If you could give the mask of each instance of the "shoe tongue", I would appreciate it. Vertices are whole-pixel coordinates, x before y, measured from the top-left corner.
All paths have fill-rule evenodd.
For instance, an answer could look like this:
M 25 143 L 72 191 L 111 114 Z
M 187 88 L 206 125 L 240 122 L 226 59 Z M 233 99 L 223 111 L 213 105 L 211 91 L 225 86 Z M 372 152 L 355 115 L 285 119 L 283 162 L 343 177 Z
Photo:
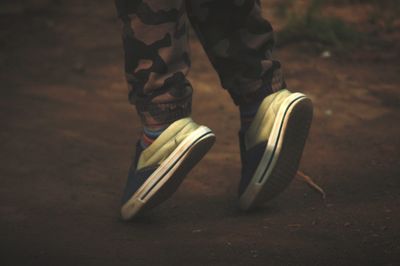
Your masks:
M 278 111 L 281 104 L 291 93 L 287 90 L 282 90 L 270 95 L 264 99 L 250 127 L 245 134 L 245 140 L 246 148 L 249 149 L 262 142 L 266 142 L 268 138 L 273 125 L 275 116 Z
M 278 93 L 271 103 L 270 106 L 275 113 L 277 113 L 279 108 L 281 105 L 291 94 L 288 90 L 283 90 Z
M 165 159 L 179 144 L 185 137 L 199 127 L 191 118 L 185 118 L 175 122 L 168 127 L 152 144 L 143 151 L 138 162 L 138 168 L 142 168 L 150 165 L 159 163 Z

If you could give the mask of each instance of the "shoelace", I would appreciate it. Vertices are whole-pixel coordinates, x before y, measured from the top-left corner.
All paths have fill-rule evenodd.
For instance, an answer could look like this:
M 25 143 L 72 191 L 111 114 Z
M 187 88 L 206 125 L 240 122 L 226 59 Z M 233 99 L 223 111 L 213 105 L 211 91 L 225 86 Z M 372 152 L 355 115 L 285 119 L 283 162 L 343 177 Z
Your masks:
M 324 190 L 309 176 L 300 171 L 297 171 L 296 176 L 296 178 L 302 181 L 307 183 L 310 187 L 316 191 L 321 194 L 322 198 L 324 199 L 326 198 L 326 194 Z

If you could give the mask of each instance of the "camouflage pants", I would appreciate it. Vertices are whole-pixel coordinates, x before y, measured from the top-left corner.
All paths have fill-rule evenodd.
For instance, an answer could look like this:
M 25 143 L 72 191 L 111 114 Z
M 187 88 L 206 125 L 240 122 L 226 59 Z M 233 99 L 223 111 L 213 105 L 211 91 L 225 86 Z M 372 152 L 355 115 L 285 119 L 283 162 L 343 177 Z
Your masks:
M 261 15 L 261 5 L 259 0 L 116 0 L 118 14 L 123 23 L 123 40 L 125 55 L 125 72 L 130 89 L 129 98 L 131 103 L 135 105 L 145 126 L 155 126 L 168 123 L 190 115 L 191 109 L 192 87 L 186 78 L 190 65 L 190 59 L 188 43 L 188 27 L 190 22 L 201 42 L 212 64 L 219 76 L 223 87 L 227 89 L 236 105 L 249 104 L 258 101 L 275 91 L 285 87 L 279 62 L 271 59 L 271 54 L 274 43 L 272 26 Z

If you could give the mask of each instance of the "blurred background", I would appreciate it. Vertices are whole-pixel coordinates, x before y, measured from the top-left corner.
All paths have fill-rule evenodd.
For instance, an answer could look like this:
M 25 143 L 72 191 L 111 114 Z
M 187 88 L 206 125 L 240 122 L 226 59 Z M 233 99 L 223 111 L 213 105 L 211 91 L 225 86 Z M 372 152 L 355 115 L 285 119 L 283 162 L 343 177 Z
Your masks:
M 118 217 L 119 201 L 140 126 L 139 120 L 127 99 L 127 87 L 124 80 L 121 29 L 112 0 L 1 0 L 0 8 L 0 265 L 323 265 L 399 265 L 400 261 L 400 125 L 400 15 L 399 0 L 263 0 L 263 11 L 276 30 L 277 43 L 274 56 L 281 60 L 289 88 L 309 94 L 315 105 L 315 117 L 300 169 L 312 177 L 326 192 L 326 199 L 298 179 L 278 198 L 261 209 L 245 214 L 238 211 L 235 204 L 240 168 L 237 135 L 239 125 L 237 109 L 221 86 L 195 35 L 191 35 L 193 66 L 189 77 L 195 88 L 193 118 L 213 129 L 217 136 L 217 143 L 201 163 L 195 168 L 174 197 L 147 216 L 134 223 L 122 223 Z

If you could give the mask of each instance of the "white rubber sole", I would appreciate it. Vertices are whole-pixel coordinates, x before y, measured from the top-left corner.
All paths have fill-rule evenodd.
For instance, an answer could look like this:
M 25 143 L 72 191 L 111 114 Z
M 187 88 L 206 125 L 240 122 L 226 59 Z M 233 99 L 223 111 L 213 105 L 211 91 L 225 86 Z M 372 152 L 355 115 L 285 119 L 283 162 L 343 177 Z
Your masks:
M 204 126 L 201 126 L 183 140 L 173 152 L 167 157 L 147 180 L 121 208 L 121 215 L 124 220 L 129 220 L 145 209 L 149 209 L 159 204 L 167 199 L 174 193 L 189 171 L 197 164 L 213 145 L 215 141 L 215 136 L 210 129 Z
M 299 164 L 311 123 L 313 114 L 313 109 L 311 100 L 301 93 L 294 93 L 283 102 L 279 109 L 265 150 L 262 158 L 248 186 L 239 199 L 239 208 L 243 210 L 248 210 L 261 204 L 273 198 L 283 191 L 288 186 L 295 175 Z

